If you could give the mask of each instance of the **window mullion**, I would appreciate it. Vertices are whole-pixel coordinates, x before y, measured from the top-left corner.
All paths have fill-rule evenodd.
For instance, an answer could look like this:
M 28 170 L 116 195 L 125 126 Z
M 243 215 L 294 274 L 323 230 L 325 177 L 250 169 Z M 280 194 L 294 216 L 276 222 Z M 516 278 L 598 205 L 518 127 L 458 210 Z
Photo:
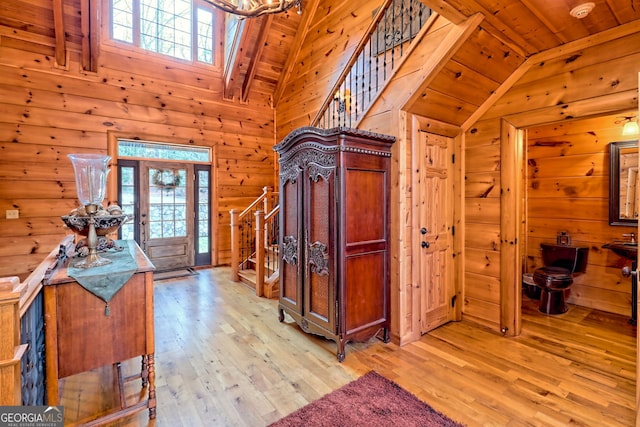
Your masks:
M 135 46 L 141 47 L 141 40 L 140 36 L 141 32 L 141 9 L 140 0 L 133 0 L 133 38 Z
M 173 0 L 169 2 L 144 0 L 112 0 L 108 2 L 111 7 L 111 29 L 110 34 L 112 39 L 129 43 L 139 48 L 193 63 L 214 64 L 214 28 L 218 26 L 222 15 L 213 12 L 210 6 L 205 6 L 201 0 Z M 114 14 L 117 9 L 117 20 Z
M 198 20 L 198 5 L 196 1 L 192 1 L 192 7 L 191 11 L 192 13 L 191 18 L 192 26 L 191 24 L 192 29 L 191 34 L 192 38 L 190 39 L 192 40 L 191 44 L 192 60 L 197 63 L 198 59 L 198 37 L 199 33 L 198 28 L 199 23 Z

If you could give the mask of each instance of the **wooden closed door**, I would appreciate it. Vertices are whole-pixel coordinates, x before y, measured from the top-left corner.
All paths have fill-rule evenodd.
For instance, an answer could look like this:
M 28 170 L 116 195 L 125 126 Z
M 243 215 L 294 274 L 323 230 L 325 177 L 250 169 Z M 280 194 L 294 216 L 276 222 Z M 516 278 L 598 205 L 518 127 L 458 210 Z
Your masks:
M 335 303 L 336 299 L 334 258 L 335 244 L 335 238 L 333 234 L 335 227 L 336 203 L 335 198 L 335 167 L 311 163 L 304 173 L 305 189 L 304 188 L 305 206 L 304 212 L 305 220 L 304 236 L 306 257 L 305 270 L 305 279 L 306 283 L 304 287 L 307 291 L 305 295 L 304 307 L 305 315 L 308 321 L 332 333 L 336 333 Z
M 420 131 L 418 170 L 419 178 L 418 229 L 415 236 L 417 247 L 416 267 L 419 275 L 421 333 L 425 333 L 452 320 L 454 287 L 452 269 L 452 230 L 453 206 L 451 197 L 452 153 L 453 139 Z
M 158 271 L 163 270 L 182 268 L 194 265 L 194 236 L 193 165 L 189 164 L 163 163 L 157 162 L 141 162 L 140 230 L 141 238 L 141 246 Z
M 280 230 L 281 256 L 279 272 L 280 277 L 279 282 L 280 291 L 279 303 L 298 315 L 302 315 L 302 264 L 304 260 L 302 229 L 302 182 L 303 178 L 299 169 L 284 163 L 281 167 L 286 173 L 281 173 L 280 194 Z

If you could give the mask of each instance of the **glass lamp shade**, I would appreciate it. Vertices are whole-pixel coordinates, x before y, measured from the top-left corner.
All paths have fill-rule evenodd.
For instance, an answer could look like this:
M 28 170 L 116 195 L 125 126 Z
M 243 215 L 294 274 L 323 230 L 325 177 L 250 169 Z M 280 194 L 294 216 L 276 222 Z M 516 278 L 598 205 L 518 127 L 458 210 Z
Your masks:
M 74 168 L 77 191 L 77 195 L 82 205 L 97 205 L 101 204 L 105 196 L 106 188 L 106 181 L 109 171 L 108 164 L 112 157 L 99 154 L 68 154 L 71 160 Z
M 640 131 L 640 127 L 637 120 L 634 120 L 634 118 L 629 118 L 629 120 L 624 124 L 622 132 L 622 135 L 627 136 L 632 136 L 637 135 Z

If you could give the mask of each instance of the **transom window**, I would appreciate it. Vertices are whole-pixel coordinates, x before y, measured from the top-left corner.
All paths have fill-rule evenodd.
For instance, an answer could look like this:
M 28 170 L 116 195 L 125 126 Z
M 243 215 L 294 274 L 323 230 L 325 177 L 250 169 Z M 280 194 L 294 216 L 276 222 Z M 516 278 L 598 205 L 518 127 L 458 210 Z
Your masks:
M 212 11 L 196 5 L 194 0 L 111 0 L 111 37 L 115 40 L 130 43 L 146 50 L 189 61 L 196 61 L 209 64 L 213 64 L 213 39 L 214 15 Z

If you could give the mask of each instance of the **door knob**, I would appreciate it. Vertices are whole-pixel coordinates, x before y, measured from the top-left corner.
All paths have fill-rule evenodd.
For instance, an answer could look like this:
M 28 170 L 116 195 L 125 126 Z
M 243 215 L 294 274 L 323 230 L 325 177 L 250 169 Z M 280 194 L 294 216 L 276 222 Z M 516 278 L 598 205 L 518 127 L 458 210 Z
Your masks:
M 429 242 L 423 241 L 421 243 L 421 247 L 424 248 L 429 248 L 430 245 Z
M 627 277 L 636 276 L 636 271 L 627 266 L 626 266 L 624 267 L 623 267 L 621 272 L 622 274 L 622 276 Z
M 427 229 L 423 227 L 422 229 L 421 227 L 420 233 L 423 235 L 427 234 L 428 230 Z

